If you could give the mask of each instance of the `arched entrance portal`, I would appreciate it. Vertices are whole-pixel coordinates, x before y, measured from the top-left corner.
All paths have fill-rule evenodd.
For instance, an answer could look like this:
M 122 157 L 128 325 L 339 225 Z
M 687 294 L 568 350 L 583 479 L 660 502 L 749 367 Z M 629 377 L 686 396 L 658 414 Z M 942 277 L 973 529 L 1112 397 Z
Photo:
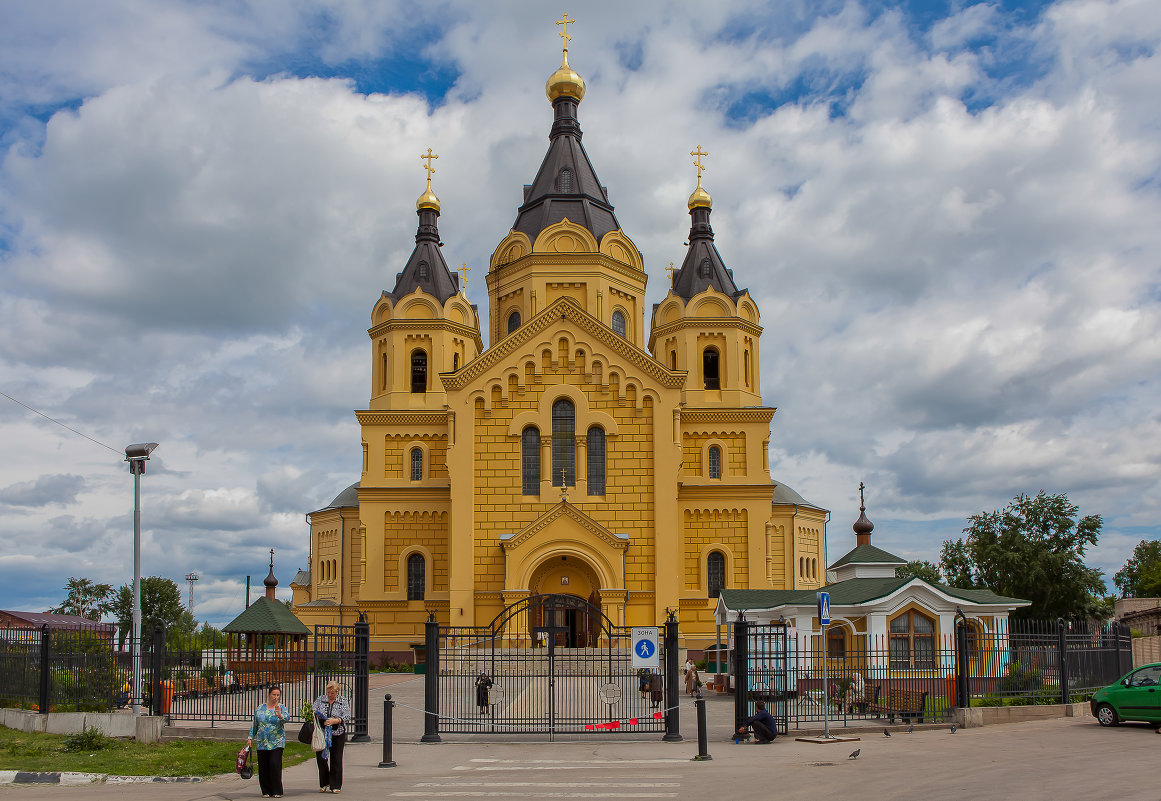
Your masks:
M 545 596 L 548 602 L 531 607 L 528 621 L 533 639 L 546 645 L 550 641 L 557 647 L 589 648 L 596 647 L 601 632 L 599 582 L 596 572 L 585 560 L 575 556 L 561 555 L 547 558 L 533 572 L 529 588 L 530 596 Z

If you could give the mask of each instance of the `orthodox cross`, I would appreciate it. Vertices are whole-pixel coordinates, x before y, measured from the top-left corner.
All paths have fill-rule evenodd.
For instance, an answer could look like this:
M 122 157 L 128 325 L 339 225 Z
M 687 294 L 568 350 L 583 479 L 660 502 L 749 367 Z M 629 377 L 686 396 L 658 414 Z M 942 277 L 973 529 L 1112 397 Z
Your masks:
M 570 24 L 575 23 L 575 20 L 568 18 L 567 12 L 564 12 L 561 20 L 555 22 L 556 25 L 562 26 L 562 31 L 557 34 L 564 40 L 564 45 L 563 49 L 566 53 L 568 49 L 568 44 L 572 37 L 567 34 L 567 25 Z
M 270 549 L 270 566 L 272 572 L 274 553 L 274 548 Z
M 426 154 L 421 154 L 419 159 L 428 161 L 424 168 L 428 174 L 428 181 L 430 184 L 431 176 L 435 171 L 432 165 L 432 160 L 440 157 L 433 153 L 431 148 L 429 147 Z
M 675 269 L 671 260 L 666 270 L 669 276 L 672 288 L 674 279 Z
M 701 160 L 703 156 L 708 156 L 709 152 L 702 151 L 702 150 L 699 144 L 695 150 L 690 152 L 690 155 L 695 156 L 694 163 L 698 171 L 697 177 L 699 184 L 705 167 Z
M 860 510 L 865 512 L 864 494 L 863 496 L 864 489 L 864 485 L 861 481 L 859 486 L 860 498 Z
M 459 272 L 461 281 L 460 282 L 461 293 L 466 293 L 467 277 L 465 273 L 470 272 L 470 268 L 466 266 L 466 262 L 463 262 L 461 268 L 457 268 L 457 272 Z
M 561 472 L 561 489 L 562 501 L 567 501 L 566 471 L 562 465 Z

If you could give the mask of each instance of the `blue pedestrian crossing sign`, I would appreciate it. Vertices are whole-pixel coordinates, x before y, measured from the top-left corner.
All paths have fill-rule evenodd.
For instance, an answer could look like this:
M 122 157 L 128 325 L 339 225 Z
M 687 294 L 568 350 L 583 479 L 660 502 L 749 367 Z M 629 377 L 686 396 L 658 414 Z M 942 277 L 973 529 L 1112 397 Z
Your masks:
M 631 632 L 632 660 L 632 669 L 647 668 L 659 669 L 658 646 L 658 627 L 632 627 Z
M 829 596 L 829 592 L 821 591 L 817 593 L 819 619 L 821 625 L 826 625 L 831 622 L 831 618 Z

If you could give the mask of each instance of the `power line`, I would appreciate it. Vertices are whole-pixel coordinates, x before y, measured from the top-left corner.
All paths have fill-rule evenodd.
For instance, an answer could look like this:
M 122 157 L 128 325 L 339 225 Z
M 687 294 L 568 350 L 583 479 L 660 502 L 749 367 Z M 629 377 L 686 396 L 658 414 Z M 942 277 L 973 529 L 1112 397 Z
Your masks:
M 120 455 L 121 451 L 95 439 L 51 417 L 5 393 L 0 392 L 0 395 L 54 423 L 92 442 Z

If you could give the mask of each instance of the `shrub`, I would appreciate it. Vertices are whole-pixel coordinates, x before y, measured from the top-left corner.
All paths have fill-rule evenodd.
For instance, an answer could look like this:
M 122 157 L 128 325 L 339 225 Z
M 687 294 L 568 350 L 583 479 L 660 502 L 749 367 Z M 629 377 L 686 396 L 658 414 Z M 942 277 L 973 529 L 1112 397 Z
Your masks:
M 1010 662 L 1007 667 L 1007 672 L 998 682 L 998 690 L 1003 694 L 1043 692 L 1047 686 L 1046 675 L 1044 671 L 1032 668 L 1020 662 Z
M 83 727 L 82 732 L 68 736 L 64 741 L 63 746 L 64 750 L 70 752 L 96 751 L 111 747 L 115 742 L 114 738 L 108 737 L 99 727 Z

